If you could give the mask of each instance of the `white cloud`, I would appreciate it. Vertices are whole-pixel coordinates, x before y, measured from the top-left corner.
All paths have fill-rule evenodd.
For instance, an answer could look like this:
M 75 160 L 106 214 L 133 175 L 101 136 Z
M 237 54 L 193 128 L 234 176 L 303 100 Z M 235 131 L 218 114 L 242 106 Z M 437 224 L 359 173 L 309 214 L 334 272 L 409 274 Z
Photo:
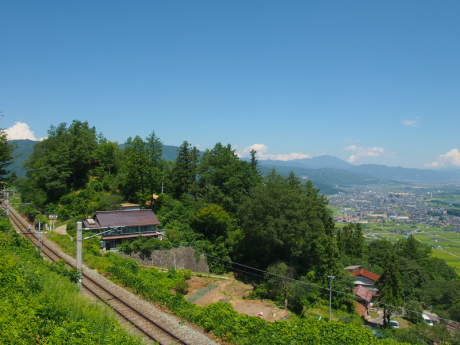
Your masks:
M 37 141 L 37 140 L 34 135 L 34 131 L 30 131 L 29 126 L 25 123 L 20 122 L 16 122 L 13 126 L 5 130 L 9 140 L 23 139 L 27 139 Z
M 234 148 L 238 157 L 250 157 L 250 151 L 254 149 L 257 153 L 258 159 L 263 160 L 267 160 L 267 159 L 287 161 L 295 159 L 311 158 L 311 156 L 307 154 L 299 153 L 281 154 L 275 155 L 271 154 L 267 154 L 268 146 L 261 144 L 255 144 L 244 148 L 240 148 L 236 145 Z
M 364 157 L 375 157 L 380 156 L 386 154 L 386 152 L 383 148 L 379 147 L 367 148 L 363 147 L 359 147 L 355 145 L 353 145 L 343 148 L 343 150 L 348 151 L 355 152 L 355 154 L 351 155 L 348 160 L 349 163 L 353 163 L 357 160 Z
M 418 121 L 414 120 L 402 120 L 403 125 L 409 126 L 412 127 L 417 127 L 418 125 Z
M 460 167 L 460 154 L 459 149 L 453 149 L 451 150 L 445 154 L 441 155 L 438 156 L 437 161 L 425 164 L 426 167 L 436 167 L 448 165 L 452 165 L 455 166 Z

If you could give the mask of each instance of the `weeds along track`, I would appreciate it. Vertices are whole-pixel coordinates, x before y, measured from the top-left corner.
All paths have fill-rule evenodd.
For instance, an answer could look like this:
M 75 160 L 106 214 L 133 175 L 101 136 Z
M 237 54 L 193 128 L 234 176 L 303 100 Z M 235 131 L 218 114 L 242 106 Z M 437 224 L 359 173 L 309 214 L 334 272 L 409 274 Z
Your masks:
M 87 274 L 82 272 L 82 286 L 95 297 L 100 300 L 111 308 L 140 331 L 149 339 L 161 344 L 181 344 L 188 345 L 189 343 L 170 332 L 158 323 L 140 311 L 129 302 L 125 300 L 120 296 L 106 288 L 102 282 L 97 282 Z M 20 230 L 20 234 L 24 237 L 28 238 L 38 248 L 39 242 L 34 232 L 28 233 L 28 227 L 20 217 L 10 207 L 10 219 L 16 226 Z M 64 257 L 54 250 L 42 242 L 41 247 L 42 253 L 48 257 L 52 261 L 65 260 L 70 267 L 74 267 L 74 264 L 70 262 Z

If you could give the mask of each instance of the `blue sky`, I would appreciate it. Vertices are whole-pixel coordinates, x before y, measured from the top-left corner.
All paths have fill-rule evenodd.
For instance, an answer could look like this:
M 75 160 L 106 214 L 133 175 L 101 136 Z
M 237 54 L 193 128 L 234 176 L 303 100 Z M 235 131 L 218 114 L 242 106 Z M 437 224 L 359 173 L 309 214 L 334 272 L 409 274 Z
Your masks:
M 46 137 L 49 126 L 76 119 L 89 121 L 110 140 L 124 142 L 128 136 L 146 137 L 153 129 L 166 145 L 179 145 L 186 140 L 204 149 L 219 142 L 232 144 L 242 156 L 252 147 L 258 148 L 262 158 L 288 159 L 329 154 L 357 164 L 372 163 L 408 167 L 460 168 L 460 86 L 460 2 L 456 1 L 225 1 L 0 1 L 0 109 L 4 115 L 1 124 L 13 136 Z

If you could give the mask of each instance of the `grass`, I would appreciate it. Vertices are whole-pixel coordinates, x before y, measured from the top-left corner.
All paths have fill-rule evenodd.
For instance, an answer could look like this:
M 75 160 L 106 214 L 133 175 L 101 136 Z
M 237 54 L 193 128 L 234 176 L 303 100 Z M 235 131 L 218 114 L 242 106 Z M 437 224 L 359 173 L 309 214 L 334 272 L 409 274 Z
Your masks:
M 339 217 L 343 215 L 340 212 L 340 208 L 335 206 L 327 205 L 327 208 L 333 211 L 333 216 L 335 217 Z
M 431 254 L 435 257 L 441 258 L 441 259 L 445 260 L 448 265 L 455 268 L 456 269 L 458 274 L 460 275 L 460 258 L 458 258 L 448 253 L 441 251 L 437 249 L 433 249 L 433 254 Z

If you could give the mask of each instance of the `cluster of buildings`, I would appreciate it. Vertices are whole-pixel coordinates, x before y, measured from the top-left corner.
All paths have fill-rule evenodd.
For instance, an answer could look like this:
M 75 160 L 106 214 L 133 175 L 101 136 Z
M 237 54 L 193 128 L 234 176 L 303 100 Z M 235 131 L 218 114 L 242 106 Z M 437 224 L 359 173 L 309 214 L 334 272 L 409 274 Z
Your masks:
M 356 311 L 363 317 L 369 316 L 369 309 L 373 306 L 373 301 L 378 295 L 378 289 L 374 285 L 377 280 L 379 276 L 367 270 L 363 269 L 361 265 L 355 265 L 357 266 L 351 266 L 345 267 L 346 271 L 355 276 L 355 284 L 354 293 L 356 296 L 357 300 L 355 301 L 356 305 Z
M 355 222 L 366 223 L 383 223 L 391 221 L 401 224 L 410 225 L 416 225 L 416 227 L 427 228 L 432 227 L 447 228 L 453 231 L 460 232 L 460 217 L 447 214 L 447 210 L 451 207 L 448 205 L 435 205 L 429 202 L 432 192 L 428 197 L 426 192 L 414 188 L 409 191 L 400 193 L 391 193 L 375 190 L 358 191 L 358 190 L 347 193 L 340 193 L 329 197 L 329 204 L 340 208 L 342 216 L 333 218 L 336 222 L 345 223 Z

